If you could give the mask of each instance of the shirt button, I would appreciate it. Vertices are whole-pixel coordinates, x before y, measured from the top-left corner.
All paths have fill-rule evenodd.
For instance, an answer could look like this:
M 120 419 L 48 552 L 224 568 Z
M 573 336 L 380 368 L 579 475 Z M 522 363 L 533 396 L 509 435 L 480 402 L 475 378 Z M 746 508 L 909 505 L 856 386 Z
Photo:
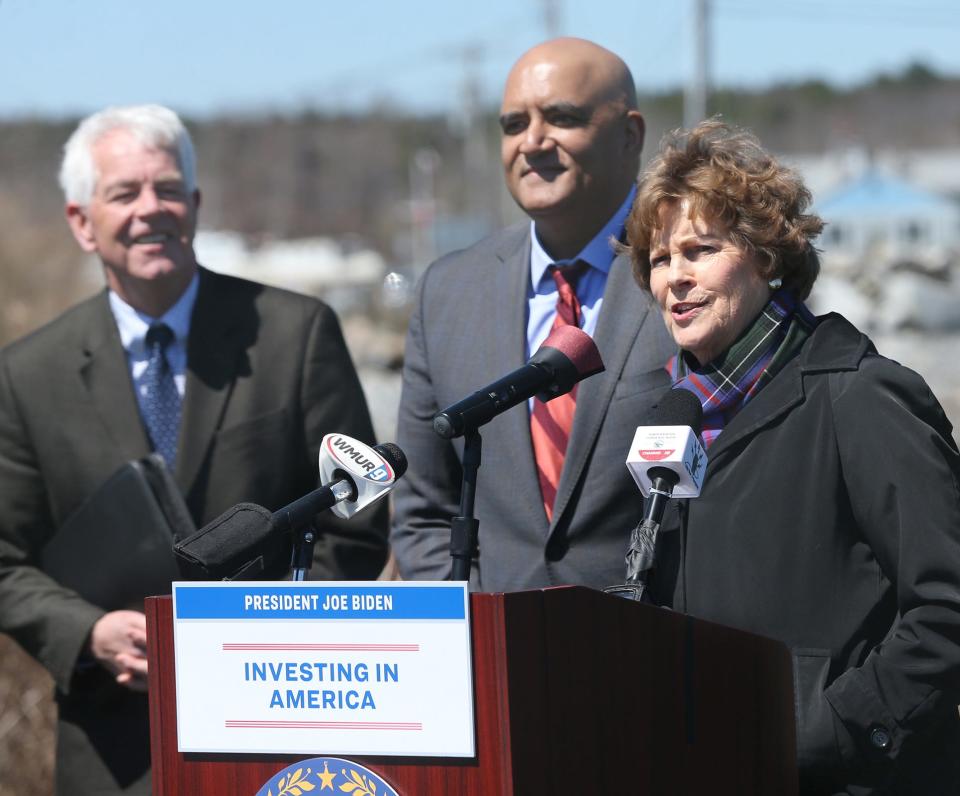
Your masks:
M 886 751 L 890 748 L 892 740 L 890 732 L 884 727 L 880 725 L 876 725 L 870 729 L 869 737 L 871 745 L 875 748 L 882 751 Z

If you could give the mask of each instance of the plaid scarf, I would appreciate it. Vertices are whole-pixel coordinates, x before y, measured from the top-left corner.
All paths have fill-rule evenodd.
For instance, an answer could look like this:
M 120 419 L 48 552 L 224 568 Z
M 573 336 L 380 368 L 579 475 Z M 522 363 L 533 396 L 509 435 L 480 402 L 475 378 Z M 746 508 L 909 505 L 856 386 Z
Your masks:
M 784 288 L 773 294 L 769 303 L 755 320 L 725 352 L 703 367 L 687 352 L 681 351 L 668 362 L 667 369 L 674 382 L 674 388 L 684 388 L 694 393 L 701 401 L 704 411 L 702 438 L 705 447 L 709 447 L 726 425 L 748 401 L 774 377 L 798 352 L 817 324 L 817 320 L 804 305 Z

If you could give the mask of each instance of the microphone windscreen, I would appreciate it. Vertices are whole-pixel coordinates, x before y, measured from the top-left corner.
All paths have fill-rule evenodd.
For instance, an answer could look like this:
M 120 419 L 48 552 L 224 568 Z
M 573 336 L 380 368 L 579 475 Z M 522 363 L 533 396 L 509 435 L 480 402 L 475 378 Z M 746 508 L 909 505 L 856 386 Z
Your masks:
M 395 479 L 399 479 L 406 471 L 408 464 L 406 456 L 400 447 L 393 443 L 382 443 L 373 446 L 373 450 L 377 452 L 393 469 Z
M 552 331 L 540 347 L 549 347 L 555 349 L 563 354 L 571 361 L 577 372 L 577 381 L 604 371 L 604 364 L 594 341 L 591 337 L 576 326 L 568 325 L 561 325 Z
M 667 391 L 651 409 L 649 426 L 686 426 L 691 428 L 698 437 L 702 433 L 703 409 L 700 401 L 691 391 L 681 388 L 675 388 Z
M 290 560 L 292 540 L 289 535 L 274 536 L 272 522 L 272 513 L 262 506 L 250 503 L 241 503 L 232 507 L 189 537 L 175 544 L 174 551 L 180 561 L 182 574 L 190 580 L 249 579 L 271 579 L 281 577 Z

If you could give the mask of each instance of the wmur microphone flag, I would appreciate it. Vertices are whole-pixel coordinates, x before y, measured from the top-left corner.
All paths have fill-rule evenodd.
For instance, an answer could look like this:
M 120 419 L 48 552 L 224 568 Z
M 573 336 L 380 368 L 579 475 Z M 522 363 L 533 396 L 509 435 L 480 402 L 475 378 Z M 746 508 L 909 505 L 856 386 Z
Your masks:
M 405 468 L 406 460 L 399 448 L 391 443 L 383 443 L 375 448 L 338 433 L 330 433 L 322 439 L 319 456 L 319 470 L 321 483 L 332 483 L 342 479 L 348 480 L 356 490 L 356 496 L 347 501 L 337 503 L 329 509 L 340 518 L 348 519 L 390 490 Z

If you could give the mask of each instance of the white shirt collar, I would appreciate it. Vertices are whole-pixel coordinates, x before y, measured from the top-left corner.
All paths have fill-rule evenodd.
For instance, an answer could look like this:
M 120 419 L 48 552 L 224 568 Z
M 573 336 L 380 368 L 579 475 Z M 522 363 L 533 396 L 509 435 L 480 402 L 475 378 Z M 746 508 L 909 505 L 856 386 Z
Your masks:
M 190 321 L 198 290 L 199 274 L 195 273 L 187 288 L 171 308 L 159 318 L 153 318 L 131 306 L 112 290 L 108 294 L 110 308 L 117 324 L 123 348 L 131 354 L 145 355 L 145 337 L 150 325 L 158 320 L 166 323 L 174 333 L 174 344 L 184 345 L 190 330 Z

